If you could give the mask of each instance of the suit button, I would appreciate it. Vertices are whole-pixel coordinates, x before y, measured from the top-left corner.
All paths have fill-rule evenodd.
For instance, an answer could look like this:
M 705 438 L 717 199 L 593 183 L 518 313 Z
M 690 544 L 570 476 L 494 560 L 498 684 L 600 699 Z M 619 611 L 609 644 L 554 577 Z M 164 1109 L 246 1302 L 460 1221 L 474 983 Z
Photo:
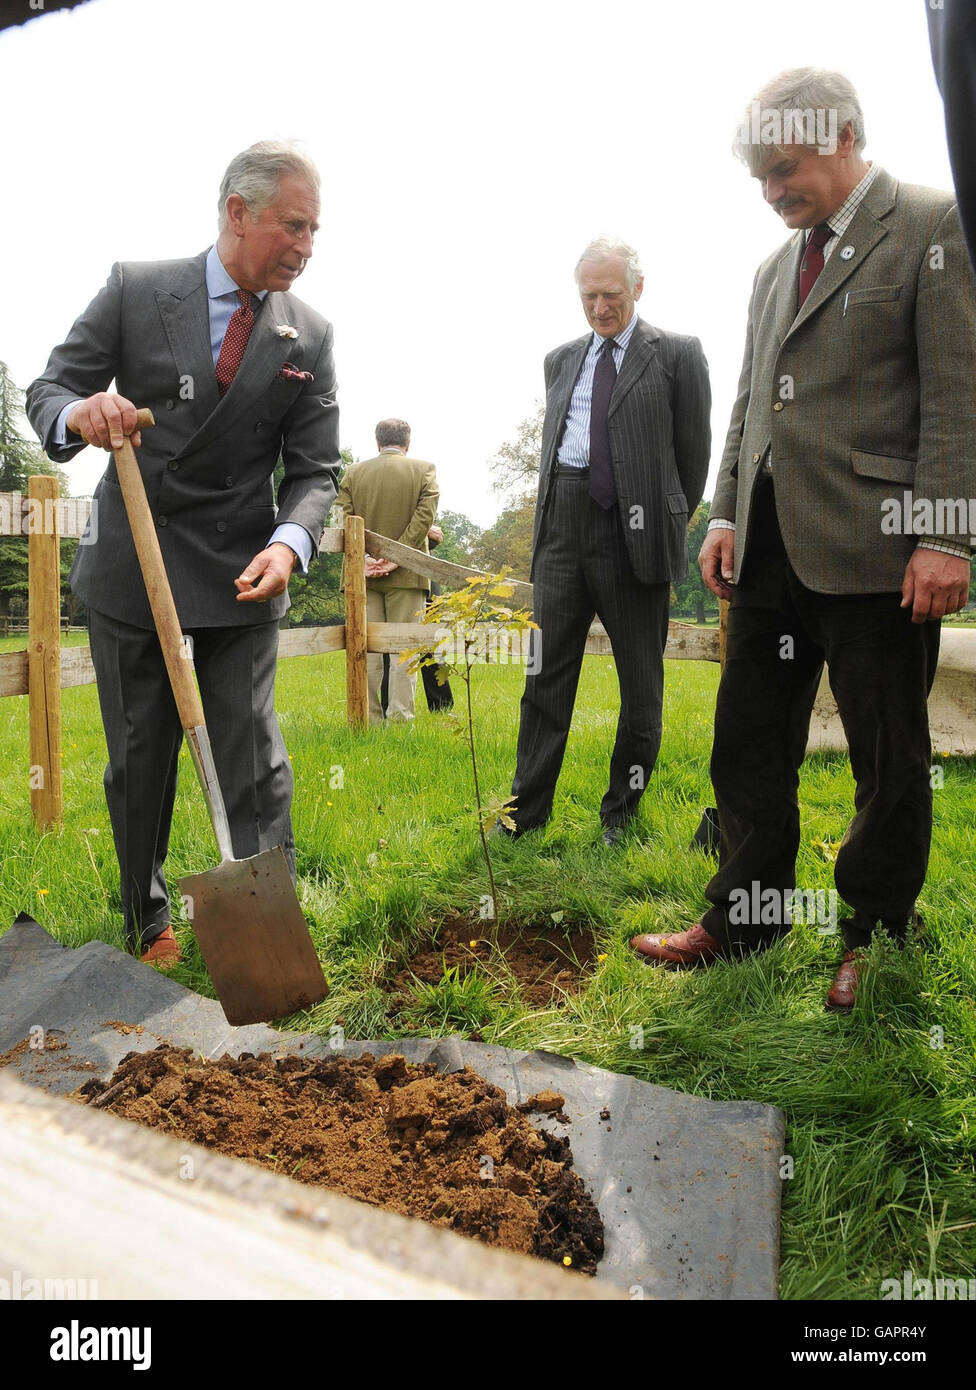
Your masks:
M 164 515 L 160 515 L 157 519 L 158 526 L 163 527 L 167 526 L 168 518 Z
M 175 407 L 175 400 L 169 399 L 165 402 L 167 410 L 173 410 Z
M 224 487 L 229 488 L 233 486 L 234 481 L 233 477 L 228 475 L 224 480 Z
M 260 432 L 264 430 L 265 424 L 264 420 L 260 420 L 255 423 L 254 430 L 256 432 Z
M 777 412 L 784 410 L 784 403 L 780 401 L 773 404 L 773 410 Z
M 759 464 L 761 456 L 758 452 L 753 455 L 753 462 Z
M 167 466 L 169 471 L 173 472 L 178 471 L 180 466 L 178 462 L 174 460 L 170 460 Z
M 225 532 L 227 528 L 227 523 L 223 521 L 219 521 L 216 525 L 216 530 L 221 533 Z

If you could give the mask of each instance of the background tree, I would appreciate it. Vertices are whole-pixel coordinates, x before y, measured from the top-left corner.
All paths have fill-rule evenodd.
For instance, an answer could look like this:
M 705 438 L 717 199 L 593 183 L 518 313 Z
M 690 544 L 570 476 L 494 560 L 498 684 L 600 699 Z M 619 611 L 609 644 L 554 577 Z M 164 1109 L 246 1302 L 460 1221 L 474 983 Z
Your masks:
M 493 458 L 489 460 L 488 467 L 493 477 L 492 485 L 494 490 L 504 494 L 512 501 L 517 499 L 523 502 L 527 493 L 534 497 L 537 490 L 541 453 L 542 429 L 545 411 L 544 402 L 537 402 L 533 414 L 523 419 L 518 426 L 514 439 L 502 444 Z
M 340 590 L 342 555 L 335 553 L 321 553 L 311 562 L 307 576 L 296 566 L 289 584 L 290 607 L 283 621 L 283 626 L 323 626 L 344 622 L 344 603 Z M 345 467 L 355 461 L 350 450 L 345 449 L 340 452 L 340 479 Z M 274 486 L 276 495 L 284 474 L 283 461 L 279 458 L 274 475 Z M 337 512 L 327 520 L 327 525 L 342 526 Z
M 481 532 L 471 547 L 472 563 L 475 567 L 493 573 L 508 570 L 515 579 L 528 581 L 530 568 L 532 537 L 536 503 L 535 492 L 525 494 L 504 510 L 492 526 Z
M 710 614 L 717 619 L 718 613 L 717 600 L 706 587 L 702 579 L 697 559 L 707 531 L 710 502 L 703 500 L 696 509 L 689 523 L 687 540 L 688 550 L 688 573 L 685 579 L 672 586 L 671 614 L 676 617 L 693 618 L 699 624 L 704 624 Z
M 438 514 L 436 522 L 442 529 L 445 536 L 434 552 L 437 558 L 465 566 L 473 566 L 474 562 L 472 558 L 473 547 L 482 533 L 481 528 L 462 513 L 448 510 Z

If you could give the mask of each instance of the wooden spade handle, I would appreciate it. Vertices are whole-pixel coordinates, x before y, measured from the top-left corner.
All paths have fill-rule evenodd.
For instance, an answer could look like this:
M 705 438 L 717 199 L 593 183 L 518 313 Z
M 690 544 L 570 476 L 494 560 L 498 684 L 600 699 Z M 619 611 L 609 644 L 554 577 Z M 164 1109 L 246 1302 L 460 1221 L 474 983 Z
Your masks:
M 205 726 L 202 705 L 193 672 L 193 663 L 184 646 L 181 628 L 165 569 L 154 522 L 150 510 L 140 469 L 129 438 L 125 438 L 122 448 L 114 451 L 117 472 L 138 558 L 177 707 L 184 731 Z M 137 428 L 142 430 L 153 426 L 155 422 L 151 410 L 143 409 L 137 413 Z

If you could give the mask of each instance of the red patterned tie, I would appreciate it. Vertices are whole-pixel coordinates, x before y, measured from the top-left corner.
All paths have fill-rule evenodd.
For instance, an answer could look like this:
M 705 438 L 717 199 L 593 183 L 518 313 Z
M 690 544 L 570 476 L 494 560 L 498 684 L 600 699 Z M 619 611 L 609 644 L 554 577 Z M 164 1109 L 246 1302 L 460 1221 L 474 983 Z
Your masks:
M 250 294 L 242 289 L 237 289 L 240 305 L 231 316 L 221 347 L 216 367 L 216 376 L 221 397 L 225 394 L 234 379 L 243 357 L 254 322 L 254 317 Z
M 835 234 L 826 222 L 820 222 L 814 227 L 808 240 L 800 270 L 798 300 L 798 309 L 802 307 L 808 295 L 824 266 L 824 245 Z

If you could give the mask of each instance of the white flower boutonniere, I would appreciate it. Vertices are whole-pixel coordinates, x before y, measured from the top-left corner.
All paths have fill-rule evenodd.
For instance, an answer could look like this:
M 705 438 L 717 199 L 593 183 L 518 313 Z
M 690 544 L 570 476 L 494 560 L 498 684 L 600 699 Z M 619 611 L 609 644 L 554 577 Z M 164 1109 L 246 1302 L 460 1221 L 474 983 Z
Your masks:
M 299 330 L 292 326 L 285 324 L 277 325 L 277 337 L 284 339 L 297 339 L 299 336 Z

